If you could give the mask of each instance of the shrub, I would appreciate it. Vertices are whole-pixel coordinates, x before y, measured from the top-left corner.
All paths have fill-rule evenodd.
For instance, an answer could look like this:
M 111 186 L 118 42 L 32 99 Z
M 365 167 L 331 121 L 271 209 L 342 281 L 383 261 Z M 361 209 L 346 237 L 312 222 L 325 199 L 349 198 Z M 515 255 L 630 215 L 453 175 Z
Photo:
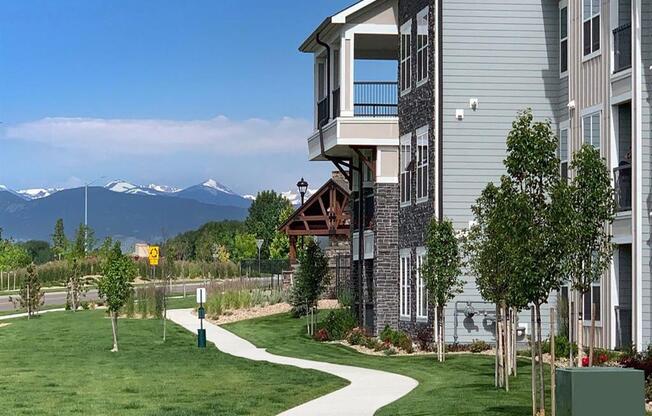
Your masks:
M 417 339 L 420 351 L 431 351 L 432 347 L 433 337 L 430 328 L 421 328 L 417 333 Z
M 327 329 L 325 328 L 321 328 L 314 334 L 314 339 L 320 342 L 330 341 L 330 337 Z
M 251 291 L 251 305 L 254 306 L 264 306 L 267 301 L 266 298 L 267 298 L 265 294 L 262 290 L 258 289 L 255 289 Z
M 89 310 L 90 308 L 90 303 L 87 301 L 82 301 L 80 305 L 83 310 Z
M 651 400 L 652 402 L 652 376 L 646 378 L 645 387 L 645 393 L 646 401 L 650 402 Z
M 620 356 L 619 362 L 623 367 L 636 369 L 644 371 L 646 380 L 652 376 L 652 346 L 648 346 L 647 350 L 643 352 L 638 353 L 633 349 L 630 351 L 625 352 Z
M 363 328 L 356 327 L 351 330 L 347 336 L 346 339 L 351 345 L 364 345 L 366 341 L 367 336 Z
M 469 351 L 473 353 L 480 353 L 488 350 L 492 348 L 485 341 L 479 340 L 473 340 L 471 344 L 469 346 Z
M 413 346 L 412 342 L 410 338 L 406 333 L 402 331 L 398 331 L 394 330 L 387 325 L 381 332 L 379 337 L 381 341 L 388 342 L 394 346 L 403 350 L 409 353 L 413 353 Z
M 390 356 L 395 355 L 397 354 L 397 350 L 395 348 L 391 347 L 383 351 L 386 356 Z
M 446 347 L 446 351 L 451 352 L 465 352 L 469 351 L 469 346 L 464 344 L 456 343 L 452 343 L 454 344 L 450 344 Z
M 577 355 L 577 345 L 574 343 L 571 345 L 567 337 L 563 336 L 556 336 L 555 339 L 555 353 L 556 357 L 568 357 L 572 347 L 574 357 Z M 547 354 L 551 352 L 550 345 L 550 341 L 549 339 L 542 342 L 542 349 L 544 354 Z
M 356 325 L 356 321 L 349 309 L 341 309 L 339 310 L 333 310 L 329 311 L 325 319 L 320 323 L 319 327 L 326 329 L 330 335 L 331 339 L 341 340 L 347 336 Z
M 132 290 L 129 295 L 123 309 L 125 314 L 127 318 L 131 319 L 134 318 L 135 314 L 135 306 L 134 291 Z
M 211 318 L 216 319 L 223 313 L 223 297 L 221 293 L 213 293 L 207 299 L 205 306 L 206 310 L 206 314 Z

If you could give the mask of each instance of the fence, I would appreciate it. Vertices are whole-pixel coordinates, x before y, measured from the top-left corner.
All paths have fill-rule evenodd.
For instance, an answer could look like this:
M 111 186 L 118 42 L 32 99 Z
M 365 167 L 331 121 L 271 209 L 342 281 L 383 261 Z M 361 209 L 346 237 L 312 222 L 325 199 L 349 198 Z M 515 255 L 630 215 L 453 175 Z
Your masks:
M 258 259 L 248 259 L 240 261 L 240 274 L 243 276 L 252 277 L 265 276 L 280 275 L 282 272 L 290 269 L 290 261 L 287 259 L 263 259 L 259 261 Z

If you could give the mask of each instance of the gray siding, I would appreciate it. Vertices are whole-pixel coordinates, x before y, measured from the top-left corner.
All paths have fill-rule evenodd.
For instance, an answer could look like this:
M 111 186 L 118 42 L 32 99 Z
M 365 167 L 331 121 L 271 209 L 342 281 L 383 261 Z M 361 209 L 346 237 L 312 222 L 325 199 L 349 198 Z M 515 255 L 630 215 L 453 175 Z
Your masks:
M 652 127 L 650 106 L 652 105 L 652 75 L 649 70 L 652 60 L 652 0 L 642 0 L 641 21 L 642 33 L 641 37 L 642 77 L 642 106 L 641 110 L 642 126 L 642 208 L 641 216 L 642 238 L 642 324 L 643 348 L 652 342 L 652 301 L 651 266 L 652 258 L 651 254 L 652 238 L 650 232 L 650 225 L 649 214 L 652 210 L 652 159 L 651 155 L 652 149 L 650 142 L 652 138 Z
M 479 0 L 448 0 L 443 2 L 443 113 L 441 117 L 443 125 L 443 214 L 452 220 L 458 229 L 466 228 L 472 219 L 471 207 L 488 182 L 497 181 L 504 170 L 502 162 L 506 154 L 505 139 L 518 112 L 528 107 L 532 108 L 537 119 L 551 119 L 555 125 L 567 98 L 560 85 L 559 71 L 558 2 L 550 0 L 493 1 Z M 458 313 L 458 333 L 460 342 L 490 338 L 493 330 L 481 314 L 467 321 Z M 482 301 L 472 276 L 466 276 L 465 292 L 456 301 Z M 447 309 L 447 336 L 452 337 L 454 321 L 454 302 Z M 469 109 L 469 98 L 479 98 L 479 107 L 477 113 Z M 454 119 L 456 109 L 464 109 L 466 118 L 462 122 Z M 548 327 L 548 312 L 544 309 L 544 328 Z M 525 312 L 521 317 L 521 322 L 530 322 L 529 315 Z

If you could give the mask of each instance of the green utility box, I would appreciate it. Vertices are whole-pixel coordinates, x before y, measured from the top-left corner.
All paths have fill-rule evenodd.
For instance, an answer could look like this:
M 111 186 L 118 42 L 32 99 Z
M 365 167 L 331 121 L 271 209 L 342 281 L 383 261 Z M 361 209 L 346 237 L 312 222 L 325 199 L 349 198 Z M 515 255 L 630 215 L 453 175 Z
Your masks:
M 590 368 L 569 368 L 556 370 L 556 416 L 645 416 L 644 379 L 644 373 L 638 370 L 606 367 L 594 367 Z

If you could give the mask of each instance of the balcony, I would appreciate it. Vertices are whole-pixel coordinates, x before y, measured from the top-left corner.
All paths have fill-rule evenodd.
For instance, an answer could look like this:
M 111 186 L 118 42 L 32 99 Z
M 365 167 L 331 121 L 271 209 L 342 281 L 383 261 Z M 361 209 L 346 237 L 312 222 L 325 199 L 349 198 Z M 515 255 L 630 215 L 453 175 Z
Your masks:
M 625 70 L 631 68 L 632 64 L 631 49 L 632 49 L 631 34 L 631 23 L 626 23 L 613 30 L 614 52 L 614 74 Z
M 389 82 L 377 81 L 375 82 L 354 82 L 354 116 L 359 117 L 398 117 L 398 82 Z
M 622 164 L 614 169 L 614 182 L 616 206 L 616 212 L 622 212 L 631 211 L 632 189 L 632 168 L 631 164 Z

